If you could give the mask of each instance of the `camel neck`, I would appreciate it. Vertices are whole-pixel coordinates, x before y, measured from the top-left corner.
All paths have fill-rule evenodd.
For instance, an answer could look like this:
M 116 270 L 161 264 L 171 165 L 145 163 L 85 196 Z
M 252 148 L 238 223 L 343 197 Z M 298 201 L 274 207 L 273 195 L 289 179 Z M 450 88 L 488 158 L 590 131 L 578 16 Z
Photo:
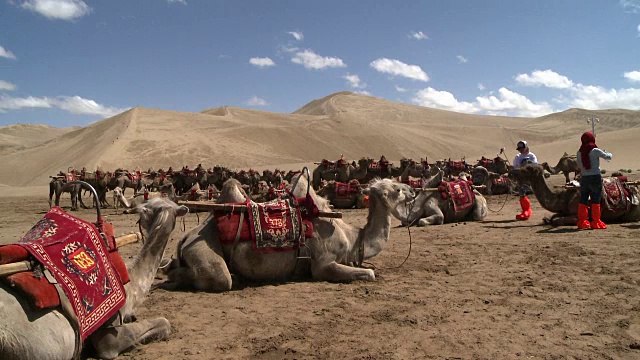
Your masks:
M 368 259 L 377 255 L 383 250 L 389 237 L 390 232 L 391 214 L 387 204 L 384 203 L 384 200 L 377 195 L 372 194 L 370 198 L 368 218 L 365 227 L 359 231 L 359 236 L 363 236 L 362 240 L 364 243 L 364 259 Z M 358 250 L 356 245 L 355 250 L 357 255 Z
M 566 204 L 562 201 L 565 190 L 558 192 L 552 190 L 547 184 L 545 180 L 542 172 L 534 178 L 530 180 L 532 189 L 541 206 L 547 210 L 553 212 L 557 213 L 561 213 L 566 209 Z
M 169 237 L 175 225 L 175 220 L 170 221 L 170 215 L 167 209 L 157 215 L 154 222 L 150 227 L 151 231 L 148 233 L 144 244 L 140 250 L 138 256 L 128 268 L 128 270 L 131 281 L 125 285 L 125 290 L 127 294 L 127 300 L 121 311 L 125 315 L 132 314 L 139 305 L 143 302 L 149 291 L 161 261 L 168 242 Z

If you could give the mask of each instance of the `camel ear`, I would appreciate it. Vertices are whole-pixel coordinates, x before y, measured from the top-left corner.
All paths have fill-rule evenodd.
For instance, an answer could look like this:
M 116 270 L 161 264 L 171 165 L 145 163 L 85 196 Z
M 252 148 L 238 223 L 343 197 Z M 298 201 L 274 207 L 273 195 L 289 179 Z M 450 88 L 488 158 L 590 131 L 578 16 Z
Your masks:
M 176 211 L 176 216 L 183 216 L 190 212 L 189 211 L 188 207 L 182 205 L 178 207 Z

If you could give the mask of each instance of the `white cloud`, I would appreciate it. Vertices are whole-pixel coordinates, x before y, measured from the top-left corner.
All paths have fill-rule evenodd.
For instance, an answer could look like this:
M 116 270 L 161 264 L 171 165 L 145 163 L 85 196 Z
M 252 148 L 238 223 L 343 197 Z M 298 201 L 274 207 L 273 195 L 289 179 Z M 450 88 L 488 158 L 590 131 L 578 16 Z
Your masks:
M 10 82 L 2 80 L 0 80 L 0 90 L 8 91 L 12 91 L 16 89 L 16 85 Z
M 395 86 L 396 91 L 403 93 L 407 91 L 407 89 L 396 85 Z
M 368 96 L 372 96 L 370 92 L 363 90 L 358 90 L 360 91 L 355 91 L 356 94 L 359 94 Z
M 302 32 L 290 31 L 292 32 L 288 32 L 288 34 L 292 35 L 297 41 L 302 41 L 304 38 L 304 36 Z
M 638 35 L 640 38 L 640 25 L 637 26 Z
M 51 108 L 51 99 L 45 97 L 41 98 L 37 98 L 31 96 L 24 98 L 13 97 L 4 95 L 0 95 L 0 109 L 9 110 L 14 110 L 26 108 Z
M 291 60 L 291 62 L 302 65 L 307 69 L 312 69 L 321 70 L 327 68 L 335 68 L 346 67 L 346 64 L 340 58 L 334 57 L 323 57 L 315 53 L 311 50 L 308 49 L 300 52 L 297 52 Z
M 183 5 L 187 5 L 187 4 L 186 0 L 167 0 L 169 4 L 170 3 L 178 3 Z
M 573 97 L 570 101 L 569 106 L 593 110 L 619 108 L 636 110 L 640 110 L 640 89 L 633 88 L 621 89 L 608 89 L 598 86 L 590 86 L 581 84 L 577 84 L 574 88 L 571 89 Z
M 394 59 L 380 58 L 370 63 L 370 66 L 379 72 L 386 73 L 397 76 L 400 76 L 425 82 L 429 81 L 429 77 L 427 73 L 422 70 L 420 66 L 414 65 L 409 65 L 402 62 Z
M 531 75 L 525 74 L 520 74 L 516 76 L 515 80 L 522 85 L 529 86 L 543 86 L 551 88 L 564 89 L 570 88 L 573 86 L 573 82 L 565 76 L 559 74 L 553 71 L 548 69 L 543 71 L 538 70 L 534 70 Z
M 467 63 L 468 61 L 468 59 L 461 55 L 457 55 L 456 58 L 458 59 L 459 63 Z
M 69 20 L 73 20 L 89 14 L 91 12 L 91 8 L 82 0 L 27 0 L 22 3 L 22 8 L 30 10 L 50 19 Z
M 254 96 L 247 100 L 246 103 L 247 105 L 252 106 L 267 106 L 268 104 L 265 100 L 256 96 Z
M 625 72 L 624 75 L 625 78 L 633 82 L 640 82 L 640 71 L 632 71 L 630 72 Z
M 76 114 L 93 115 L 97 115 L 105 117 L 112 117 L 129 109 L 126 108 L 121 108 L 109 107 L 99 104 L 93 100 L 83 98 L 79 96 L 64 96 L 52 101 L 52 105 L 53 105 L 63 110 Z
M 15 60 L 17 59 L 15 55 L 10 51 L 1 46 L 0 47 L 0 57 L 3 57 L 9 59 Z
M 35 97 L 31 96 L 22 98 L 18 97 L 12 97 L 4 95 L 0 95 L 0 110 L 17 110 L 25 108 L 49 108 L 56 107 L 74 114 L 95 115 L 106 117 L 111 117 L 129 109 L 121 108 L 109 107 L 99 104 L 93 100 L 83 98 L 79 96 L 62 96 L 57 98 L 39 97 Z
M 446 91 L 439 91 L 429 87 L 418 91 L 412 101 L 417 104 L 422 106 L 467 113 L 473 113 L 479 110 L 471 103 L 458 101 L 452 94 Z
M 498 90 L 498 97 L 494 96 L 476 97 L 477 103 L 477 107 L 482 110 L 496 113 L 511 114 L 517 116 L 535 117 L 548 114 L 554 111 L 552 107 L 548 103 L 544 102 L 536 104 L 526 97 L 503 87 Z
M 268 57 L 261 58 L 257 57 L 250 59 L 249 63 L 256 66 L 261 67 L 269 67 L 274 66 L 276 65 L 273 60 Z
M 413 32 L 409 35 L 411 39 L 412 38 L 418 40 L 422 40 L 429 39 L 429 37 L 421 31 L 417 32 Z
M 354 75 L 348 74 L 342 77 L 347 80 L 349 84 L 350 87 L 355 88 L 364 88 L 366 87 L 366 83 L 361 82 L 361 81 L 358 75 Z
M 485 90 L 485 86 L 481 83 L 477 83 L 479 84 L 477 86 L 480 91 L 481 91 Z
M 639 14 L 640 12 L 640 1 L 636 0 L 620 0 L 620 4 L 623 8 L 625 12 Z

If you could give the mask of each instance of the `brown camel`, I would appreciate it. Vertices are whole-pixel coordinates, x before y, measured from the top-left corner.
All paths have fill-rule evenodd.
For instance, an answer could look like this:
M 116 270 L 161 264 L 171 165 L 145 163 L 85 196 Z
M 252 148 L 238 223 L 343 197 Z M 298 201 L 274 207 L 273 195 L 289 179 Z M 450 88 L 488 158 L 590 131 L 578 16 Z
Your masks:
M 366 197 L 359 183 L 339 184 L 334 181 L 330 181 L 316 193 L 320 196 L 328 200 L 333 207 L 337 209 L 366 208 L 364 201 Z M 344 190 L 342 194 L 338 194 L 336 187 L 341 185 L 343 190 Z
M 317 218 L 313 220 L 313 237 L 306 240 L 301 256 L 309 256 L 311 277 L 315 280 L 345 282 L 357 280 L 375 280 L 374 270 L 352 267 L 348 264 L 373 257 L 382 251 L 388 240 L 391 223 L 391 211 L 398 205 L 408 200 L 398 183 L 388 179 L 374 181 L 366 191 L 370 198 L 367 223 L 363 229 L 356 228 L 345 223 L 340 219 Z M 288 278 L 294 273 L 299 262 L 295 251 L 285 252 L 254 252 L 252 242 L 241 242 L 234 245 L 221 245 L 214 217 L 210 216 L 204 223 L 190 231 L 178 244 L 177 257 L 170 264 L 168 288 L 194 288 L 201 291 L 225 291 L 231 289 L 232 283 L 229 268 L 233 269 L 235 274 L 251 280 L 272 280 Z M 222 201 L 242 202 L 246 197 L 238 185 L 227 182 L 223 188 L 221 197 Z M 298 175 L 293 180 L 292 187 L 295 196 L 302 197 L 306 195 L 308 181 L 306 177 Z M 310 189 L 310 195 L 322 211 L 331 211 L 326 201 Z
M 543 208 L 555 214 L 550 218 L 544 218 L 545 223 L 556 225 L 577 225 L 577 220 L 578 206 L 580 202 L 578 189 L 561 189 L 555 190 L 550 188 L 546 182 L 543 174 L 544 168 L 540 165 L 528 165 L 524 167 L 516 169 L 512 169 L 509 173 L 510 178 L 520 182 L 528 182 L 531 186 L 536 197 Z M 601 204 L 602 213 L 601 217 L 603 221 L 608 222 L 612 221 L 617 222 L 627 222 L 640 220 L 639 192 L 637 186 L 629 186 L 631 204 L 628 211 L 622 212 L 614 212 L 610 211 L 604 202 L 604 192 Z
M 0 359 L 7 360 L 41 359 L 56 360 L 71 360 L 76 346 L 74 329 L 66 316 L 58 310 L 34 311 L 22 297 L 8 286 L 0 283 L 0 301 L 3 316 L 0 317 Z M 141 305 L 149 291 L 160 263 L 161 258 L 176 222 L 176 217 L 187 213 L 189 209 L 164 199 L 156 199 L 139 208 L 140 218 L 139 223 L 145 239 L 138 256 L 126 264 L 131 281 L 124 286 L 126 293 L 126 302 L 120 310 L 123 319 L 135 319 L 135 310 Z M 166 318 L 157 319 L 131 322 L 120 325 L 117 319 L 112 323 L 107 322 L 87 338 L 93 346 L 97 358 L 112 359 L 122 353 L 133 349 L 139 344 L 165 338 L 171 333 L 171 326 Z
M 70 183 L 60 178 L 52 178 L 50 183 L 49 202 L 50 207 L 54 205 L 59 206 L 61 194 L 65 192 L 70 193 L 72 206 L 71 207 L 71 211 L 78 211 L 78 201 L 82 204 L 83 208 L 87 207 L 82 203 L 81 192 L 81 185 L 77 183 Z M 52 201 L 53 195 L 55 195 L 55 202 Z
M 556 166 L 550 167 L 546 162 L 541 164 L 548 172 L 555 175 L 561 173 L 565 176 L 565 180 L 568 184 L 570 181 L 569 173 L 574 173 L 574 180 L 580 172 L 580 169 L 577 163 L 577 155 L 569 155 L 565 153 L 558 162 Z

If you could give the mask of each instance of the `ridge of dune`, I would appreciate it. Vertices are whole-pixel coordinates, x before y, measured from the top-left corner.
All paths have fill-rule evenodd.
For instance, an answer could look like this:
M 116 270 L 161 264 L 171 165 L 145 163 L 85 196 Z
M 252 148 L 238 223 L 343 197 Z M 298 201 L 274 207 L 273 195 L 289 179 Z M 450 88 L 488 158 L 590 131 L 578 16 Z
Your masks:
M 515 145 L 519 139 L 526 139 L 541 161 L 555 163 L 564 151 L 576 152 L 575 135 L 590 128 L 584 114 L 595 114 L 603 119 L 599 127 L 598 140 L 604 143 L 617 142 L 615 146 L 602 145 L 618 153 L 616 162 L 620 168 L 635 168 L 635 157 L 622 154 L 640 153 L 640 147 L 631 139 L 640 133 L 640 113 L 624 110 L 593 112 L 582 110 L 572 110 L 539 118 L 517 118 L 456 113 L 346 92 L 342 92 L 314 100 L 293 113 L 286 114 L 225 106 L 194 112 L 184 112 L 138 107 L 88 126 L 68 132 L 30 148 L 0 155 L 0 166 L 13 170 L 0 173 L 0 183 L 11 186 L 38 186 L 48 183 L 48 177 L 70 166 L 78 168 L 113 170 L 118 167 L 141 170 L 174 167 L 203 165 L 209 167 L 219 164 L 237 169 L 274 167 L 284 164 L 308 164 L 323 158 L 336 159 L 342 154 L 349 160 L 365 156 L 377 158 L 384 154 L 388 159 L 428 157 L 430 161 L 443 158 L 459 159 L 466 156 L 468 162 L 473 162 L 481 156 L 495 156 L 503 146 L 510 157 L 515 155 Z
M 59 128 L 42 124 L 11 124 L 13 125 L 0 126 L 0 155 L 10 153 L 28 148 L 42 143 L 66 133 L 77 129 L 79 127 L 63 128 Z

